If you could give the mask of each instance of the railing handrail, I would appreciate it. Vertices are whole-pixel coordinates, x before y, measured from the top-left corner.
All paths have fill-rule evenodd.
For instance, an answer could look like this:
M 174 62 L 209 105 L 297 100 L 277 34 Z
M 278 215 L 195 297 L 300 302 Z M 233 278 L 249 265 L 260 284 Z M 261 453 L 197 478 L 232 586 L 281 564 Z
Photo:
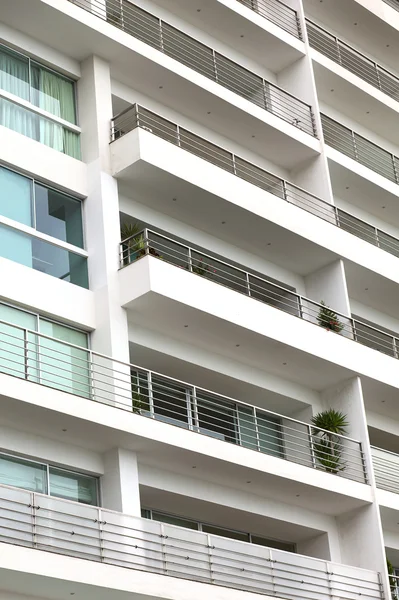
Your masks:
M 324 307 L 322 304 L 298 293 L 282 286 L 266 278 L 261 277 L 255 273 L 246 270 L 233 264 L 226 262 L 219 258 L 208 254 L 207 253 L 192 247 L 188 244 L 183 243 L 158 232 L 154 231 L 149 228 L 144 228 L 142 230 L 120 242 L 120 247 L 121 246 L 130 240 L 138 237 L 144 233 L 146 239 L 145 231 L 164 239 L 189 250 L 196 252 L 209 259 L 214 260 L 228 267 L 233 268 L 245 275 L 249 275 L 257 279 L 294 296 L 301 302 L 308 302 L 316 306 L 320 309 Z M 362 321 L 350 315 L 349 316 L 334 310 L 336 315 L 348 321 L 356 326 L 356 324 L 362 325 L 378 333 L 389 337 L 399 342 L 399 336 L 394 335 Z
M 144 373 L 149 373 L 153 376 L 175 383 L 187 388 L 192 388 L 214 397 L 224 400 L 262 412 L 281 420 L 289 421 L 296 424 L 302 425 L 307 428 L 312 428 L 325 433 L 332 433 L 318 427 L 316 428 L 312 424 L 301 421 L 237 399 L 185 381 L 167 375 L 132 363 L 127 363 L 98 352 L 66 342 L 61 341 L 31 329 L 0 320 L 0 325 L 5 325 L 11 328 L 17 329 L 40 338 L 44 338 L 60 344 L 86 352 L 89 357 L 86 361 L 87 365 L 97 366 L 93 361 L 93 357 L 97 357 L 108 360 L 113 364 L 115 363 L 125 368 L 129 367 L 130 371 L 134 370 Z M 361 442 L 348 436 L 337 434 L 333 435 L 348 441 L 356 443 L 361 449 Z M 0 335 L 11 335 L 0 331 Z M 54 348 L 44 348 L 54 352 Z M 40 364 L 40 354 L 36 360 Z M 31 344 L 38 345 L 34 342 L 30 341 Z M 79 358 L 79 362 L 85 360 Z M 18 341 L 24 342 L 23 339 Z
M 184 535 L 181 541 L 187 544 L 187 535 L 190 531 L 183 527 L 178 525 L 166 523 L 151 519 L 94 505 L 87 505 L 68 499 L 61 498 L 11 485 L 0 484 L 0 497 L 3 498 L 2 490 L 6 490 L 15 491 L 17 495 L 21 493 L 39 501 L 42 498 L 46 500 L 51 500 L 51 503 L 63 505 L 70 505 L 77 508 L 82 508 L 82 514 L 86 508 L 104 514 L 114 515 L 131 518 L 140 524 L 147 525 L 151 523 L 156 523 L 161 526 L 165 525 L 173 530 L 182 531 Z M 331 574 L 327 567 L 337 567 L 337 569 L 348 566 L 356 572 L 367 574 L 378 575 L 379 572 L 359 567 L 353 567 L 344 563 L 340 563 L 295 552 L 295 553 L 266 546 L 261 546 L 266 549 L 275 552 L 277 556 L 281 556 L 286 558 L 285 564 L 290 565 L 290 560 L 294 557 L 304 558 L 311 563 L 323 564 L 327 571 L 319 571 L 323 574 Z M 210 534 L 200 531 L 191 532 L 197 537 L 198 534 L 205 539 L 209 536 L 225 539 L 231 542 L 238 547 L 243 544 L 247 547 L 256 545 L 243 540 L 234 539 L 212 533 Z M 73 513 L 69 513 L 64 510 L 53 509 L 54 513 L 67 515 L 72 517 L 76 517 L 90 521 L 90 517 Z M 120 527 L 127 531 L 130 529 L 135 530 L 122 520 L 122 525 L 118 523 L 110 523 L 116 528 Z M 22 504 L 21 500 L 5 497 L 6 501 L 18 505 Z M 346 577 L 353 580 L 358 578 L 348 574 Z M 32 508 L 37 509 L 38 505 L 33 501 Z M 47 507 L 42 510 L 51 511 L 52 509 Z M 290 566 L 301 567 L 298 563 Z M 196 542 L 189 540 L 189 543 L 197 544 Z M 245 557 L 251 556 L 246 553 Z M 305 569 L 309 568 L 304 565 Z M 175 540 L 179 538 L 174 537 Z
M 192 43 L 197 43 L 209 51 L 212 63 L 213 74 L 205 73 L 203 69 L 197 69 L 192 64 L 188 64 L 167 51 L 162 43 L 156 44 L 150 44 L 152 48 L 168 56 L 205 77 L 211 80 L 261 108 L 298 128 L 305 133 L 317 139 L 318 138 L 312 105 L 284 89 L 275 83 L 270 81 L 254 70 L 243 65 L 208 45 L 185 31 L 169 23 L 152 12 L 137 5 L 130 1 L 126 6 L 130 5 L 157 20 L 162 36 L 163 23 L 183 36 L 190 39 Z M 239 86 L 234 87 L 223 82 L 223 78 L 218 78 L 217 56 L 258 79 L 262 87 L 262 105 L 251 97 L 239 90 Z M 267 89 L 276 90 L 281 98 L 292 98 L 297 104 L 290 107 L 296 113 L 288 117 L 288 115 L 283 116 L 282 111 L 274 110 L 274 104 L 278 109 L 277 94 L 275 94 L 274 103 L 266 100 Z M 111 25 L 118 28 L 147 45 L 149 44 L 148 40 L 141 38 L 125 28 L 125 24 L 119 25 L 111 21 Z M 68 0 L 88 12 L 92 12 L 89 0 Z M 106 7 L 101 10 L 101 14 L 94 12 L 96 16 L 108 22 Z M 304 127 L 299 127 L 299 122 L 305 123 Z M 293 117 L 302 116 L 302 120 Z M 235 81 L 233 75 L 230 81 Z
M 398 253 L 399 251 L 399 239 L 390 233 L 359 217 L 350 213 L 345 210 L 322 199 L 310 192 L 272 172 L 267 170 L 255 163 L 238 156 L 233 152 L 225 147 L 203 138 L 187 127 L 183 127 L 184 131 L 213 145 L 219 149 L 231 155 L 233 161 L 242 160 L 266 174 L 279 181 L 283 187 L 284 191 L 284 196 L 283 200 L 316 216 L 350 234 L 355 235 L 352 231 L 349 232 L 339 224 L 339 217 L 343 214 L 358 221 L 363 225 L 371 228 L 375 231 L 377 236 L 383 235 L 398 241 Z M 335 219 L 335 223 L 328 219 L 290 200 L 287 196 L 287 192 L 288 188 L 293 188 L 299 192 L 315 200 L 334 214 Z M 112 124 L 122 116 L 131 111 L 135 112 L 136 123 L 133 129 L 138 128 L 144 128 L 139 123 L 141 109 L 167 122 L 178 131 L 183 128 L 169 119 L 152 111 L 138 103 L 134 103 L 118 113 L 112 119 Z M 394 252 L 389 252 L 386 248 L 382 248 L 378 245 L 374 246 L 395 256 Z M 368 243 L 372 243 L 362 237 L 356 236 Z M 257 184 L 247 181 L 251 186 Z M 151 131 L 152 135 L 157 135 L 157 134 Z M 111 131 L 115 130 L 114 124 Z M 111 143 L 115 140 L 111 139 Z M 185 150 L 183 147 L 179 149 Z
M 392 72 L 386 67 L 383 66 L 376 61 L 365 54 L 361 51 L 351 45 L 347 42 L 343 40 L 334 33 L 330 32 L 318 23 L 306 17 L 305 19 L 306 23 L 309 23 L 317 29 L 321 30 L 331 38 L 334 38 L 340 44 L 344 45 L 354 53 L 358 55 L 363 59 L 374 66 L 378 69 L 383 71 L 399 82 L 399 76 Z M 344 65 L 343 68 L 347 68 Z
M 379 447 L 372 445 L 371 446 L 371 450 L 377 450 L 382 452 L 386 454 L 389 454 L 398 458 L 399 460 L 399 453 L 396 453 Z M 398 474 L 399 476 L 399 473 Z

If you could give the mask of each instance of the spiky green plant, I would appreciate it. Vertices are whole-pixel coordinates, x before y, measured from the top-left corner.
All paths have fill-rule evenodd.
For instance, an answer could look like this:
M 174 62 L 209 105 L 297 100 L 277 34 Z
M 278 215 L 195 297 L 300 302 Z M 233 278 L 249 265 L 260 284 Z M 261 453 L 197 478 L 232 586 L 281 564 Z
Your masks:
M 317 319 L 319 325 L 324 328 L 338 333 L 342 331 L 344 327 L 343 323 L 339 320 L 337 314 L 332 310 L 322 301 L 320 303 L 321 305 Z
M 341 412 L 334 409 L 329 409 L 315 415 L 310 419 L 313 426 L 312 433 L 312 439 L 314 455 L 317 461 L 327 472 L 336 474 L 345 469 L 345 465 L 342 461 L 342 451 L 343 447 L 342 440 L 339 436 L 344 435 L 349 424 L 347 420 L 347 416 Z

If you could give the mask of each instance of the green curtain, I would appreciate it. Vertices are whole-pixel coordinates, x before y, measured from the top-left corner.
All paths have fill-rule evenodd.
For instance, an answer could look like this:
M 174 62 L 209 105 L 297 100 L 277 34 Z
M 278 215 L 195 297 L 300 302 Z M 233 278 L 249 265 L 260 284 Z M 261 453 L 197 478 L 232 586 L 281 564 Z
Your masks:
M 29 100 L 30 93 L 29 86 L 29 66 L 28 59 L 17 54 L 3 47 L 0 50 L 0 88 L 17 96 L 26 100 Z

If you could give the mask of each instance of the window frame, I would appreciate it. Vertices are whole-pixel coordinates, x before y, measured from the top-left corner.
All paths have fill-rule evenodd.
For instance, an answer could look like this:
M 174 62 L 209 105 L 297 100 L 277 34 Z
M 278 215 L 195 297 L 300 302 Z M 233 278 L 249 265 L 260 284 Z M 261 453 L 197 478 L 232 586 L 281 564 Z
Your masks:
M 0 449 L 0 457 L 5 456 L 11 459 L 18 459 L 25 462 L 44 467 L 46 468 L 46 479 L 47 493 L 39 492 L 31 492 L 34 493 L 41 494 L 49 497 L 67 501 L 74 502 L 88 506 L 101 507 L 101 494 L 100 477 L 95 475 L 89 474 L 87 472 L 77 471 L 62 467 L 40 460 L 35 460 L 31 458 L 27 458 L 25 455 L 19 454 L 15 454 L 8 452 L 4 449 Z M 57 496 L 52 496 L 50 492 L 51 487 L 50 484 L 50 467 L 67 473 L 84 476 L 88 478 L 92 478 L 95 482 L 96 486 L 97 504 L 91 505 L 84 503 L 80 503 L 76 500 L 72 500 L 61 498 Z M 26 489 L 21 487 L 17 487 L 17 489 Z M 8 486 L 12 488 L 17 486 Z M 8 485 L 6 484 L 0 484 L 1 485 Z

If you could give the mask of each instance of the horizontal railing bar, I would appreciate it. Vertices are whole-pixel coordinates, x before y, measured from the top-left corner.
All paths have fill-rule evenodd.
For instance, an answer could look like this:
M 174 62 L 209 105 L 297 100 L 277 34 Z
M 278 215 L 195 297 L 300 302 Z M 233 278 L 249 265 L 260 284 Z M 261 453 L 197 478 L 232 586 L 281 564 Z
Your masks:
M 373 225 L 362 220 L 302 189 L 264 170 L 260 167 L 250 163 L 236 156 L 228 150 L 202 139 L 192 132 L 188 132 L 190 137 L 186 141 L 186 130 L 146 109 L 134 105 L 121 113 L 134 112 L 134 117 L 125 117 L 129 130 L 139 127 L 146 129 L 144 123 L 148 122 L 156 129 L 150 132 L 161 137 L 170 133 L 171 139 L 166 136 L 166 140 L 220 167 L 286 201 L 297 206 L 366 241 L 387 252 L 396 255 L 396 251 L 391 252 L 391 246 L 384 242 L 384 236 L 391 239 L 396 240 L 392 235 L 377 228 Z M 364 238 L 364 228 L 372 228 L 376 233 L 377 243 Z M 341 221 L 344 214 L 354 219 L 356 223 L 350 223 L 350 232 Z M 114 125 L 117 120 L 118 115 L 113 120 Z M 266 180 L 260 179 L 261 174 Z M 116 130 L 113 124 L 114 136 Z
M 94 12 L 90 3 L 86 0 L 69 0 L 75 4 L 108 22 L 143 42 L 151 46 L 231 91 L 311 135 L 317 137 L 315 122 L 311 105 L 301 100 L 289 92 L 268 81 L 227 57 L 215 51 L 198 40 L 170 25 L 158 17 L 130 2 L 116 7 L 119 14 L 116 19 L 107 12 L 107 7 L 112 6 L 108 0 L 102 12 Z M 288 112 L 284 115 L 284 106 L 289 108 Z M 274 98 L 267 97 L 270 92 L 274 94 Z M 302 120 L 298 119 L 300 115 Z

